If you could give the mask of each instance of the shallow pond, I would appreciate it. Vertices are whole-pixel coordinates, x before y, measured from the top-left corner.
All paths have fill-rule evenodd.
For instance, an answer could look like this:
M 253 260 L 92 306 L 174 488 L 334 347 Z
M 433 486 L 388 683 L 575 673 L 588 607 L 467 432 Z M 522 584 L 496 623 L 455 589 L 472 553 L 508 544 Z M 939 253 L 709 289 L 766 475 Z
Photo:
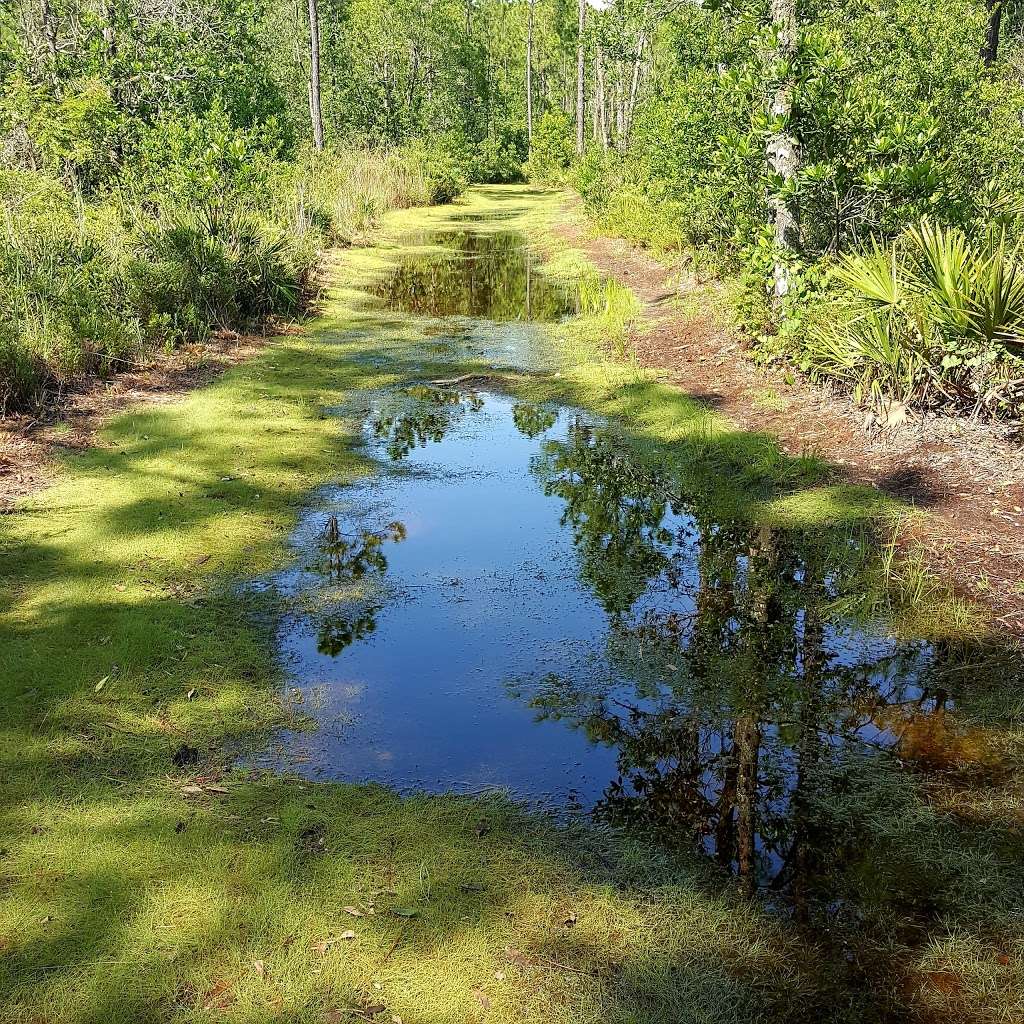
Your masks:
M 583 811 L 679 846 L 695 846 L 754 886 L 784 892 L 799 904 L 814 897 L 835 901 L 845 890 L 842 869 L 860 863 L 883 829 L 917 809 L 922 781 L 965 769 L 993 778 L 1003 770 L 995 736 L 959 704 L 966 683 L 988 669 L 945 647 L 893 640 L 873 600 L 873 539 L 856 531 L 768 529 L 717 521 L 632 449 L 615 426 L 575 409 L 524 404 L 494 391 L 473 392 L 427 385 L 359 396 L 339 414 L 362 422 L 366 452 L 380 468 L 358 484 L 324 490 L 295 534 L 296 563 L 276 581 L 291 607 L 278 633 L 298 720 L 309 715 L 319 727 L 286 732 L 259 762 L 319 778 L 378 782 L 404 790 L 478 792 L 494 787 L 552 808 Z M 482 236 L 460 231 L 405 263 L 377 291 L 392 307 L 432 316 L 521 321 L 558 318 L 570 305 L 564 290 L 534 280 L 522 239 L 508 231 Z M 536 348 L 538 327 L 520 324 L 523 351 Z M 452 336 L 472 334 L 473 324 L 456 319 Z

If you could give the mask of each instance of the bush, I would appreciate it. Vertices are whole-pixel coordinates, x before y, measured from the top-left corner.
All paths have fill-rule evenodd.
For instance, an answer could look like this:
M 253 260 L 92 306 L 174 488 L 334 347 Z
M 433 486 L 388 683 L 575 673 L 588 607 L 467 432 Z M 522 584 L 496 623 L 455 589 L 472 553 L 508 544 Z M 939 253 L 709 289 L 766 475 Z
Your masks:
M 994 229 L 975 241 L 958 228 L 944 229 L 926 221 L 907 231 L 891 246 L 874 242 L 864 254 L 845 257 L 834 273 L 844 291 L 831 308 L 829 322 L 810 330 L 804 360 L 807 368 L 850 384 L 859 398 L 877 404 L 891 397 L 921 405 L 965 407 L 994 414 L 1019 412 L 1024 395 L 1024 272 L 1020 259 L 1020 247 L 1008 245 L 1005 229 Z
M 576 156 L 572 125 L 567 114 L 559 110 L 548 110 L 535 125 L 529 157 L 524 169 L 528 180 L 544 183 L 565 184 Z
M 145 232 L 141 241 L 142 260 L 138 263 L 139 293 L 150 304 L 148 322 L 167 322 L 175 338 L 203 337 L 216 327 L 246 327 L 277 314 L 289 314 L 297 311 L 309 267 L 297 264 L 284 234 L 270 235 L 248 211 L 207 206 L 198 211 L 173 215 L 160 225 Z

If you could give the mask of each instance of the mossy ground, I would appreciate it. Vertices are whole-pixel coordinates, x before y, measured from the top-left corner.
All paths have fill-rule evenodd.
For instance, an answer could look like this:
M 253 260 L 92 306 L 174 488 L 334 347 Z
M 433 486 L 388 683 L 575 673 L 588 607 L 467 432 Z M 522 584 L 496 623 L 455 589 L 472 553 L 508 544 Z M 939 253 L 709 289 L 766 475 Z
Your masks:
M 693 859 L 672 859 L 621 837 L 581 827 L 557 827 L 500 799 L 398 798 L 384 790 L 253 775 L 231 767 L 230 750 L 259 740 L 284 717 L 271 644 L 273 602 L 244 584 L 286 560 L 289 529 L 315 486 L 368 473 L 353 428 L 327 411 L 353 392 L 470 370 L 425 360 L 420 325 L 369 305 L 360 287 L 400 255 L 400 232 L 445 221 L 451 210 L 393 213 L 383 222 L 379 245 L 336 255 L 322 317 L 212 385 L 177 401 L 120 415 L 109 424 L 97 449 L 67 458 L 58 482 L 0 522 L 3 585 L 9 597 L 0 619 L 3 801 L 0 836 L 0 1017 L 6 1021 L 335 1021 L 339 1020 L 620 1022 L 796 1020 L 857 1011 L 830 1004 L 832 990 L 816 953 L 784 919 L 739 898 L 726 881 Z M 582 318 L 551 334 L 565 361 L 561 374 L 526 377 L 509 385 L 531 398 L 569 401 L 622 418 L 635 442 L 658 458 L 670 446 L 692 480 L 706 479 L 721 513 L 814 526 L 882 520 L 894 513 L 890 502 L 875 492 L 831 484 L 826 466 L 782 454 L 769 437 L 734 432 L 702 406 L 612 355 L 633 314 L 628 292 L 611 289 Z M 539 190 L 480 189 L 461 204 L 459 215 L 505 208 L 542 242 L 560 200 Z M 548 269 L 579 276 L 580 256 L 562 252 Z

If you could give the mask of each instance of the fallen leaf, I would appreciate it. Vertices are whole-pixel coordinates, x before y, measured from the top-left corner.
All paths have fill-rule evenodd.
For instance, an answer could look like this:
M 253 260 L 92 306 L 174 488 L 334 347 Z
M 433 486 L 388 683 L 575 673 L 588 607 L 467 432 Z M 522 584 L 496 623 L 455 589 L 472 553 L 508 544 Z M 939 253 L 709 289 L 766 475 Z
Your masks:
M 188 691 L 187 696 L 187 701 L 191 701 L 194 699 L 196 692 L 195 688 L 193 688 Z
M 232 985 L 231 981 L 226 979 L 222 979 L 215 983 L 208 993 L 202 1007 L 203 1011 L 208 1011 L 216 1009 L 224 1009 L 231 1003 L 231 997 L 230 992 Z
M 343 906 L 343 911 L 351 916 L 359 918 L 364 916 L 363 912 L 357 908 L 353 906 Z
M 326 954 L 330 949 L 333 944 L 332 940 L 326 939 L 314 944 L 313 950 L 321 954 Z
M 101 691 L 109 680 L 109 676 L 105 676 L 95 685 L 94 689 L 97 693 Z
M 384 1004 L 367 1004 L 360 1007 L 354 1012 L 358 1015 L 368 1019 L 375 1017 L 385 1012 L 387 1008 Z
M 209 554 L 204 554 L 195 560 L 194 563 L 195 566 L 200 566 L 204 564 L 209 561 L 212 556 Z
M 126 586 L 123 584 L 116 584 L 114 587 L 115 590 L 122 593 L 126 591 Z
M 575 926 L 577 922 L 577 916 L 575 912 L 570 912 L 563 921 L 563 925 L 567 928 L 571 928 Z
M 491 1003 L 489 998 L 486 993 L 479 989 L 473 989 L 473 995 L 480 1004 L 483 1009 L 486 1010 L 490 1009 Z
M 391 1024 L 404 1024 L 403 1018 L 396 1014 L 397 1015 L 392 1015 L 391 1020 Z
M 265 963 L 261 960 L 257 960 L 253 962 L 253 967 L 257 975 L 262 978 L 265 978 L 267 973 Z
M 220 794 L 226 794 L 229 792 L 227 788 L 219 785 L 212 784 L 205 787 L 207 791 Z
M 402 907 L 397 908 L 393 908 L 391 912 L 396 916 L 404 918 L 414 918 L 419 917 L 419 910 L 414 908 Z
M 185 795 L 200 795 L 203 791 L 202 787 L 197 785 L 186 785 L 181 788 L 181 793 Z
M 507 957 L 509 961 L 523 967 L 527 967 L 532 966 L 532 962 L 530 958 L 517 949 L 508 946 L 505 951 Z
M 499 981 L 503 981 L 507 978 L 504 972 L 499 970 L 495 972 L 494 976 L 495 980 Z
M 351 930 L 347 930 L 340 933 L 339 939 L 347 941 L 355 940 L 357 936 L 355 932 Z

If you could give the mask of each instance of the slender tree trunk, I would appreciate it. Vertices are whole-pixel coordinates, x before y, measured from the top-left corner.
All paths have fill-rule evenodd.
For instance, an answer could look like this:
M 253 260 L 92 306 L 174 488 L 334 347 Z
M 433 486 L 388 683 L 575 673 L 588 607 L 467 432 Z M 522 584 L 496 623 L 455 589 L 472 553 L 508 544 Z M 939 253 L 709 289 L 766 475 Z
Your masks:
M 528 0 L 528 11 L 526 53 L 526 98 L 528 141 L 532 146 L 533 132 L 533 42 L 534 20 L 534 0 Z
M 597 106 L 599 114 L 600 138 L 602 146 L 606 152 L 609 148 L 609 139 L 606 92 L 606 80 L 602 50 L 598 46 L 595 57 L 595 68 L 597 99 Z
M 324 131 L 321 107 L 320 40 L 319 24 L 317 0 L 308 0 L 310 51 L 309 103 L 314 145 L 317 152 L 324 149 Z
M 641 32 L 638 37 L 631 78 L 630 88 L 625 117 L 624 134 L 622 141 L 623 150 L 628 148 L 634 117 L 635 109 L 639 93 L 643 64 L 643 54 L 646 43 L 645 33 Z
M 1004 4 L 1004 0 L 986 0 L 989 17 L 985 42 L 981 50 L 981 56 L 986 66 L 992 67 L 997 61 L 999 54 L 999 47 Z
M 773 292 L 776 302 L 789 293 L 790 286 L 790 273 L 786 256 L 796 250 L 799 240 L 799 220 L 794 209 L 786 199 L 776 195 L 771 198 L 772 219 L 777 253 L 773 276 Z M 797 0 L 772 0 L 771 9 L 772 24 L 778 34 L 778 44 L 774 57 L 780 63 L 791 64 L 796 55 L 797 41 Z M 799 169 L 798 143 L 787 124 L 770 136 L 767 143 L 767 159 L 770 170 L 781 177 L 784 183 L 792 182 Z M 782 119 L 788 123 L 793 107 L 793 84 L 789 67 L 778 84 L 769 105 L 769 113 L 773 120 Z
M 585 31 L 586 7 L 587 0 L 578 0 L 578 34 L 577 57 L 576 138 L 577 155 L 582 157 L 585 147 Z

